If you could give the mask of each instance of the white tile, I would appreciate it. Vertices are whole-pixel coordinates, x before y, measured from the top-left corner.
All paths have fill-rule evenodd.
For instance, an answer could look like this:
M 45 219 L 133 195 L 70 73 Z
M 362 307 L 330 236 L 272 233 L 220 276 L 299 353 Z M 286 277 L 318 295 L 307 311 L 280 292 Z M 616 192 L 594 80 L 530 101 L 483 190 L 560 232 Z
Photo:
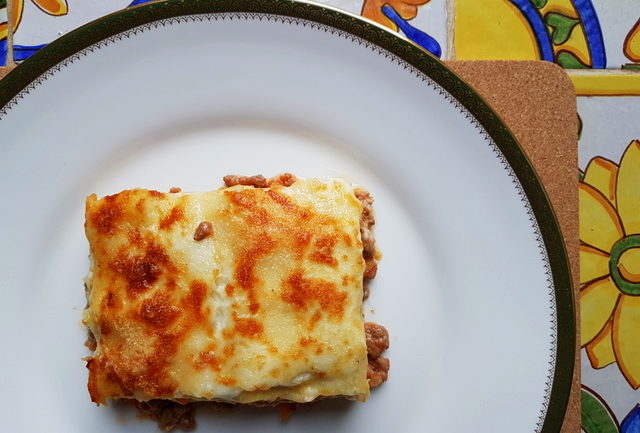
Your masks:
M 359 15 L 362 8 L 363 0 L 327 0 L 325 1 L 320 1 L 320 2 L 355 14 Z
M 582 135 L 579 144 L 579 168 L 584 170 L 590 159 L 597 155 L 605 157 L 618 164 L 623 151 L 632 140 L 640 138 L 640 96 L 615 96 L 611 97 L 578 97 L 578 111 L 583 123 Z
M 582 357 L 580 366 L 581 372 L 582 383 L 594 391 L 605 400 L 607 404 L 620 422 L 637 404 L 640 397 L 640 392 L 632 389 L 622 375 L 615 363 L 601 369 L 593 369 L 590 364 L 585 350 L 582 348 L 581 353 Z
M 625 38 L 636 22 L 640 17 L 640 0 L 591 0 L 598 16 L 603 35 L 608 68 L 620 68 L 622 64 L 632 62 L 624 56 L 623 49 L 623 45 Z
M 428 34 L 437 40 L 442 50 L 442 59 L 447 59 L 448 54 L 447 45 L 447 4 L 446 0 L 432 0 L 428 3 L 418 8 L 418 15 L 414 19 L 410 21 L 410 24 Z
M 29 0 L 25 0 L 22 19 L 14 36 L 14 44 L 28 46 L 45 44 L 74 29 L 88 22 L 130 5 L 131 0 L 68 0 L 68 14 L 61 16 L 51 16 L 44 12 Z

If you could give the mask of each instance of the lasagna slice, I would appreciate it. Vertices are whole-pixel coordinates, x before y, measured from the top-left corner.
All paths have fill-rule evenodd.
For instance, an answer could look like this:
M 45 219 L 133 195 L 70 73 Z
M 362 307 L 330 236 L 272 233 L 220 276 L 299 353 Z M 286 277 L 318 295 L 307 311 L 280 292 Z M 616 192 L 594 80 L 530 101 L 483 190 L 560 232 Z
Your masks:
M 379 343 L 372 359 L 372 327 L 363 320 L 363 279 L 375 275 L 375 254 L 362 243 L 363 193 L 342 180 L 297 180 L 289 174 L 256 185 L 255 177 L 225 177 L 226 187 L 209 192 L 185 193 L 173 188 L 171 193 L 136 189 L 101 198 L 92 195 L 87 198 L 85 228 L 91 251 L 91 267 L 86 279 L 87 305 L 83 320 L 93 338 L 94 354 L 86 359 L 89 372 L 88 388 L 92 401 L 103 405 L 110 399 L 194 401 L 214 401 L 236 403 L 310 402 L 323 397 L 340 396 L 365 401 L 371 387 L 380 383 L 380 359 L 385 380 L 389 362 L 380 357 Z M 365 222 L 369 231 L 373 222 Z

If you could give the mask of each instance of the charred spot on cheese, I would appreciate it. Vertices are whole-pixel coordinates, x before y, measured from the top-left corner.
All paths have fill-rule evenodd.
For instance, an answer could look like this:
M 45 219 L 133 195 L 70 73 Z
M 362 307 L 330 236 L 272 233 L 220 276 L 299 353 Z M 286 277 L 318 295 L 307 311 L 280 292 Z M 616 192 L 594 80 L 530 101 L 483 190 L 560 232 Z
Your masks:
M 306 346 L 317 343 L 317 340 L 311 337 L 307 337 L 305 336 L 299 338 L 298 343 L 301 346 Z
M 231 358 L 235 353 L 235 348 L 232 346 L 226 345 L 223 350 L 223 354 L 225 357 L 226 358 Z
M 205 320 L 203 309 L 204 303 L 208 290 L 207 286 L 203 281 L 195 280 L 190 283 L 190 287 L 188 292 L 182 301 L 182 306 L 190 313 L 192 323 L 199 323 Z
M 241 318 L 237 317 L 234 317 L 235 327 L 235 331 L 239 334 L 244 337 L 253 338 L 260 336 L 263 332 L 263 325 L 255 319 L 249 318 Z
M 307 230 L 298 229 L 294 231 L 294 235 L 296 251 L 298 253 L 303 253 L 306 248 L 311 242 L 312 234 L 311 232 Z
M 131 245 L 138 247 L 142 247 L 144 245 L 144 241 L 141 234 L 140 230 L 136 228 L 132 228 L 127 231 L 128 239 Z
M 141 199 L 137 200 L 135 207 L 136 211 L 140 213 L 144 212 L 145 208 L 145 198 L 139 198 Z
M 175 206 L 171 209 L 170 213 L 161 219 L 159 225 L 160 230 L 167 230 L 171 228 L 174 224 L 184 218 L 184 213 L 183 209 L 179 206 Z
M 212 369 L 215 371 L 221 371 L 221 361 L 214 351 L 209 350 L 201 353 L 200 354 L 196 362 L 195 361 L 196 368 L 200 368 L 199 369 L 207 367 Z
M 241 250 L 238 258 L 234 276 L 240 288 L 244 289 L 248 295 L 250 312 L 256 313 L 259 308 L 259 304 L 256 299 L 255 290 L 255 286 L 259 283 L 259 279 L 256 275 L 254 270 L 257 263 L 260 258 L 270 252 L 275 245 L 273 241 L 266 232 L 261 232 L 252 240 L 252 244 L 247 248 Z
M 118 200 L 118 195 L 105 196 L 96 212 L 91 215 L 91 222 L 98 232 L 105 235 L 113 235 L 116 227 L 123 215 L 123 205 Z
M 338 241 L 336 235 L 325 235 L 316 240 L 314 247 L 316 247 L 310 256 L 310 259 L 315 262 L 327 265 L 332 267 L 336 267 L 338 263 L 334 256 L 334 248 Z
M 146 247 L 144 254 L 131 255 L 126 251 L 122 250 L 109 265 L 115 274 L 119 274 L 126 280 L 128 293 L 132 298 L 147 290 L 157 281 L 162 272 L 163 268 L 170 267 L 170 263 L 168 255 L 163 247 L 151 241 Z
M 315 310 L 309 321 L 308 325 L 308 329 L 313 329 L 320 320 L 322 316 L 320 310 Z
M 104 305 L 108 308 L 113 308 L 117 306 L 118 300 L 117 295 L 111 291 L 108 291 L 105 297 L 104 298 Z
M 296 270 L 292 275 L 288 277 L 284 285 L 282 293 L 282 299 L 300 309 L 305 309 L 310 308 L 315 304 L 319 304 L 322 311 L 324 311 L 333 316 L 339 316 L 343 314 L 345 301 L 347 297 L 347 293 L 343 291 L 339 291 L 335 283 L 318 279 L 309 279 L 304 277 L 302 270 Z
M 110 324 L 107 320 L 101 320 L 99 323 L 100 334 L 103 335 L 109 335 L 111 332 L 112 328 Z
M 143 301 L 139 311 L 139 318 L 154 328 L 165 328 L 174 322 L 180 314 L 180 309 L 172 304 L 169 295 L 166 293 L 158 293 L 158 294 Z
M 296 204 L 290 199 L 274 190 L 267 190 L 266 193 L 270 199 L 282 207 L 284 211 L 290 214 L 294 217 L 302 218 L 303 220 L 308 219 L 312 216 L 312 212 L 309 210 Z
M 265 199 L 263 189 L 247 188 L 249 189 L 223 191 L 229 199 L 230 204 L 235 208 L 233 213 L 245 219 L 249 226 L 265 226 L 271 222 L 270 213 L 263 206 Z
M 91 195 L 87 200 L 85 228 L 92 255 L 92 268 L 87 283 L 88 304 L 83 320 L 95 336 L 95 352 L 88 360 L 90 396 L 97 404 L 120 398 L 143 400 L 167 399 L 176 401 L 209 400 L 243 403 L 290 401 L 307 402 L 321 397 L 346 396 L 363 400 L 368 396 L 367 352 L 362 311 L 362 283 L 365 270 L 360 225 L 363 208 L 351 185 L 341 180 L 298 179 L 289 175 L 268 180 L 258 177 L 226 179 L 232 186 L 201 193 L 130 190 L 100 199 Z M 214 230 L 201 225 L 209 222 Z
M 233 386 L 237 384 L 237 380 L 235 378 L 223 376 L 221 376 L 217 378 L 218 383 L 219 383 L 226 386 Z

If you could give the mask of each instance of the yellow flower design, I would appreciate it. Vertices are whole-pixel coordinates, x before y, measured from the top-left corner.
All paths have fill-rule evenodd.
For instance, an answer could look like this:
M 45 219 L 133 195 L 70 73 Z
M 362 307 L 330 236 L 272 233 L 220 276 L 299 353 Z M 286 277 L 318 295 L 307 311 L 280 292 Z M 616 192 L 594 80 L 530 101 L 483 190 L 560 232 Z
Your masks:
M 581 346 L 585 348 L 592 366 L 599 369 L 617 361 L 620 370 L 630 385 L 635 389 L 640 388 L 640 141 L 634 140 L 629 144 L 622 157 L 619 166 L 603 157 L 592 158 L 585 171 L 584 179 L 579 183 L 580 247 L 579 253 L 580 267 Z
M 65 15 L 68 13 L 68 6 L 66 0 L 31 0 L 39 9 L 48 14 L 56 16 Z M 13 31 L 17 30 L 21 20 L 24 7 L 24 0 L 12 0 L 12 8 L 10 20 L 11 20 Z M 0 39 L 6 38 L 8 29 L 4 26 L 0 28 Z
M 632 61 L 637 63 L 640 62 L 640 19 L 639 19 L 628 33 L 626 37 L 624 42 L 623 51 L 626 57 Z

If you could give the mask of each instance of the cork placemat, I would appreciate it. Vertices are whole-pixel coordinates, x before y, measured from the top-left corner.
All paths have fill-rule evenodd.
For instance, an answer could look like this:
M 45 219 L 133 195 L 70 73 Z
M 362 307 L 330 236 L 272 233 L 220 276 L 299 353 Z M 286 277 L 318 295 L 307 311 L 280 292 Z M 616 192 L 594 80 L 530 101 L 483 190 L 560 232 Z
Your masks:
M 562 69 L 552 63 L 537 61 L 450 61 L 444 63 L 471 85 L 489 103 L 515 135 L 533 164 L 542 181 L 556 213 L 567 247 L 576 294 L 578 290 L 578 207 L 577 184 L 578 175 L 577 148 L 577 119 L 575 90 L 568 77 Z M 579 351 L 576 344 L 576 361 L 571 396 L 561 433 L 576 433 L 580 431 L 580 390 Z M 0 78 L 8 73 L 8 68 L 0 68 Z
M 578 293 L 579 270 L 578 253 L 578 163 L 576 95 L 575 90 L 566 73 L 557 65 L 540 61 L 451 61 L 445 63 L 472 86 L 492 107 L 511 130 L 533 164 L 543 183 L 558 218 L 568 252 L 574 284 L 574 293 Z M 580 403 L 580 362 L 578 345 L 576 343 L 576 355 L 571 397 L 561 433 L 576 433 L 580 431 L 581 420 Z
M 4 77 L 7 74 L 14 68 L 12 67 L 0 67 L 0 79 Z

